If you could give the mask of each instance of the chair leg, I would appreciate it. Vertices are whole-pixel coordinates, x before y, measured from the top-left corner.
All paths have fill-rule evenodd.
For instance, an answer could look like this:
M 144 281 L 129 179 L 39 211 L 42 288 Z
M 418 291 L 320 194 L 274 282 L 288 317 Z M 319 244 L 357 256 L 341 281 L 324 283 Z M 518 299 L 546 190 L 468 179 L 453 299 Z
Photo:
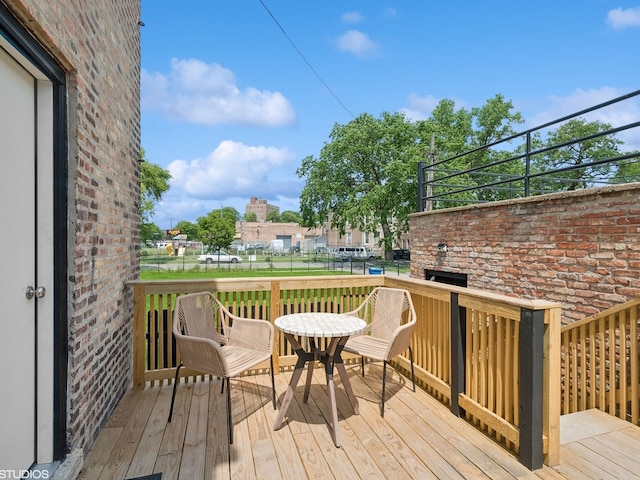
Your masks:
M 170 407 L 170 411 L 168 419 L 169 424 L 170 423 L 172 419 L 172 413 L 173 411 L 176 392 L 177 387 L 179 380 L 179 374 L 180 368 L 183 366 L 182 361 L 178 366 L 176 370 L 176 373 L 174 381 L 172 397 Z
M 412 347 L 410 345 L 409 348 L 409 353 L 410 357 L 411 371 L 413 387 L 413 392 L 415 392 L 416 391 L 415 380 L 414 366 L 413 357 Z
M 271 374 L 272 390 L 272 399 L 274 410 L 276 410 L 276 395 L 275 386 L 274 371 L 273 356 L 271 356 L 270 359 L 270 370 Z
M 365 361 L 364 363 L 364 358 L 362 355 L 361 360 L 361 373 L 364 378 L 364 367 Z
M 382 394 L 381 413 L 381 417 L 384 417 L 385 394 L 386 379 L 387 363 L 388 362 L 384 361 L 383 360 L 383 367 L 382 388 Z
M 230 379 L 226 377 L 227 387 L 227 422 L 228 430 L 229 444 L 233 444 L 233 427 L 231 407 L 231 398 Z M 223 381 L 224 384 L 224 378 Z
M 223 394 L 224 392 L 225 379 L 226 378 L 222 377 L 221 382 L 221 392 L 219 393 Z

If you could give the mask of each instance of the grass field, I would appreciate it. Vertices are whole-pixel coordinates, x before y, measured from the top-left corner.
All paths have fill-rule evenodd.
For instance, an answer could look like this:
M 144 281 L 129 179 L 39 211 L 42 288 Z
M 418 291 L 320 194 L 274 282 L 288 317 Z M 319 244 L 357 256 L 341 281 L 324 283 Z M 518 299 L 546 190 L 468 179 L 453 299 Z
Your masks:
M 397 263 L 366 262 L 360 261 L 349 262 L 335 261 L 326 257 L 313 255 L 305 256 L 300 254 L 280 256 L 271 256 L 263 254 L 258 254 L 254 261 L 249 262 L 246 255 L 241 255 L 244 260 L 240 263 L 234 263 L 206 264 L 198 262 L 196 252 L 188 251 L 185 257 L 169 256 L 160 249 L 143 249 L 140 262 L 141 268 L 140 280 L 177 280 L 219 278 L 248 278 L 278 276 L 303 276 L 365 274 L 371 266 L 384 266 L 386 273 L 404 274 L 410 270 L 407 262 Z
M 307 276 L 330 275 L 350 275 L 350 271 L 331 270 L 287 269 L 234 269 L 228 270 L 220 267 L 220 269 L 198 270 L 142 270 L 140 276 L 140 280 L 183 280 L 196 279 L 219 278 L 250 278 L 261 277 L 284 276 Z

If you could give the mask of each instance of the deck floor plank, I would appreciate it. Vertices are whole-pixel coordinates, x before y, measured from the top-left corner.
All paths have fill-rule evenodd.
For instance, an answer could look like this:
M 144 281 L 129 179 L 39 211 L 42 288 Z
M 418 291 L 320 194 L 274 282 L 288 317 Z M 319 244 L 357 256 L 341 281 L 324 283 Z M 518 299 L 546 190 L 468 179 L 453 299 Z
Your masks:
M 226 418 L 226 391 L 222 394 L 220 380 L 200 378 L 178 384 L 172 423 L 166 422 L 173 386 L 168 383 L 127 391 L 86 457 L 79 480 L 118 480 L 161 472 L 163 480 L 186 479 L 306 479 L 379 478 L 410 479 L 469 478 L 506 480 L 519 479 L 545 480 L 631 478 L 640 479 L 640 428 L 614 419 L 604 419 L 599 411 L 565 419 L 569 434 L 560 449 L 560 465 L 531 471 L 518 462 L 517 457 L 465 420 L 452 415 L 447 406 L 420 389 L 412 391 L 410 381 L 389 368 L 387 379 L 387 398 L 384 418 L 380 416 L 381 364 L 368 364 L 362 378 L 359 365 L 347 365 L 347 372 L 359 405 L 359 414 L 355 415 L 338 376 L 335 385 L 341 448 L 336 448 L 333 442 L 324 369 L 318 368 L 314 373 L 308 403 L 302 401 L 304 385 L 298 386 L 282 427 L 274 432 L 273 427 L 277 414 L 272 405 L 270 376 L 266 375 L 231 380 L 234 433 L 234 444 L 228 445 Z M 292 372 L 287 371 L 275 376 L 279 407 Z M 591 428 L 588 435 L 576 436 L 581 424 L 588 425 L 593 422 L 610 427 Z
M 125 425 L 112 450 L 99 478 L 106 480 L 110 480 L 118 478 L 126 478 L 126 474 L 129 469 L 137 448 L 139 445 L 145 428 L 160 390 L 153 388 L 146 388 L 141 390 L 133 404 L 132 408 L 127 408 L 129 415 Z M 128 396 L 127 397 L 127 404 L 131 406 Z
M 387 478 L 407 478 L 407 477 L 424 479 L 437 478 L 424 461 L 413 454 L 403 439 L 393 435 L 386 420 L 380 416 L 379 400 L 368 386 L 359 378 L 359 374 L 351 375 L 349 367 L 347 369 L 355 394 L 359 401 L 360 409 L 360 415 L 354 415 L 347 420 L 349 426 L 365 449 L 369 452 L 373 460 Z
M 354 414 L 352 406 L 340 381 L 336 378 L 335 384 L 336 402 L 338 413 L 338 426 L 340 434 L 341 444 L 340 450 L 344 453 L 349 464 L 332 466 L 332 470 L 336 478 L 355 478 L 343 476 L 345 475 L 358 475 L 365 478 L 385 478 L 384 474 L 369 453 L 363 446 L 350 424 L 350 420 L 359 416 Z M 314 378 L 319 387 L 318 391 L 319 397 L 316 403 L 327 423 L 330 416 L 328 393 L 325 376 L 321 368 Z M 336 448 L 325 448 L 328 454 L 327 460 L 331 463 L 330 458 L 334 456 Z M 342 467 L 339 471 L 337 466 Z
M 171 423 L 167 421 L 164 433 L 158 454 L 154 471 L 163 473 L 163 477 L 172 478 L 178 478 L 184 443 L 194 385 L 193 383 L 179 383 L 177 387 L 173 415 Z M 156 387 L 173 392 L 173 385 L 169 384 L 162 387 Z
M 205 459 L 205 480 L 230 480 L 229 457 L 231 447 L 228 442 L 228 435 L 226 421 L 226 397 L 221 391 L 221 379 L 212 379 L 209 384 L 209 401 L 208 410 L 209 412 Z
M 306 477 L 306 473 L 304 465 L 296 450 L 296 445 L 293 436 L 293 430 L 289 425 L 285 425 L 277 431 L 272 430 L 278 412 L 270 407 L 263 410 L 265 420 L 270 427 L 269 431 L 270 433 L 279 467 L 279 471 L 281 478 L 289 480 L 298 480 Z M 287 385 L 285 375 L 277 375 L 275 379 L 276 385 L 276 391 L 277 405 L 280 406 L 278 392 L 285 392 Z M 258 381 L 264 385 L 268 381 L 266 375 L 258 377 Z M 271 477 L 277 478 L 275 470 Z
M 153 474 L 165 430 L 168 416 L 171 397 L 171 389 L 160 389 L 155 401 L 154 407 L 143 432 L 140 442 L 127 472 L 127 478 L 133 478 Z
M 189 414 L 184 440 L 184 444 L 180 466 L 179 478 L 194 480 L 203 480 L 205 475 L 205 465 L 207 433 L 209 417 L 209 384 L 203 381 L 199 381 L 194 385 Z
M 330 413 L 329 398 L 327 394 L 325 374 L 323 368 L 315 368 L 308 403 L 303 402 L 304 383 L 300 384 L 295 392 L 294 399 L 304 416 L 302 420 L 308 424 L 317 445 L 317 451 L 323 455 L 323 471 L 330 472 L 336 479 L 349 478 L 358 478 L 359 474 L 351 462 L 344 448 L 336 448 L 333 439 L 330 423 Z M 339 414 L 338 418 L 341 446 L 350 440 L 344 429 L 344 418 Z M 302 375 L 305 380 L 307 375 Z
M 123 427 L 105 427 L 101 432 L 84 462 L 82 480 L 98 480 L 103 470 L 107 464 L 112 451 L 118 439 L 122 433 Z
M 413 393 L 410 382 L 398 394 L 398 401 L 403 403 L 403 409 L 402 414 L 407 424 L 417 426 L 419 421 L 420 428 L 418 430 L 425 441 L 441 437 L 443 442 L 440 451 L 458 452 L 460 463 L 453 462 L 461 473 L 467 478 L 490 478 L 498 480 L 511 480 L 516 478 L 502 467 L 494 462 L 485 452 L 464 436 L 452 434 L 450 426 L 430 409 L 426 408 L 415 410 L 416 401 L 423 402 L 422 397 L 429 395 L 418 388 Z M 455 460 L 447 454 L 447 461 Z

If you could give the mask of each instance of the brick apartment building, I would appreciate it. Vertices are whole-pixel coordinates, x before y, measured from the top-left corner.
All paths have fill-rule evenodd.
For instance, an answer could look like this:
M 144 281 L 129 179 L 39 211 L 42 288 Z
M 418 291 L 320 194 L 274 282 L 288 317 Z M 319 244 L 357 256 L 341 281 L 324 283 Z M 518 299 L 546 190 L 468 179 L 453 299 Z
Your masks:
M 250 213 L 255 213 L 258 222 L 266 222 L 267 217 L 269 213 L 274 212 L 279 213 L 279 207 L 271 205 L 269 205 L 265 199 L 261 199 L 254 197 L 250 197 L 250 203 L 246 205 L 245 210 L 245 214 Z

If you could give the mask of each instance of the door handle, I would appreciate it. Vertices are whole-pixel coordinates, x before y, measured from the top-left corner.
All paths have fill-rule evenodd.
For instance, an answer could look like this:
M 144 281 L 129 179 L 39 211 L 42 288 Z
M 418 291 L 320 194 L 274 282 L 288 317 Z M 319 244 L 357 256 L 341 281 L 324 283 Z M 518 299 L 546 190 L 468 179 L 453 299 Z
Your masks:
M 34 296 L 38 298 L 42 298 L 46 295 L 46 291 L 45 287 L 42 286 L 35 288 L 31 286 L 27 286 L 26 290 L 25 295 L 28 300 L 31 300 Z

